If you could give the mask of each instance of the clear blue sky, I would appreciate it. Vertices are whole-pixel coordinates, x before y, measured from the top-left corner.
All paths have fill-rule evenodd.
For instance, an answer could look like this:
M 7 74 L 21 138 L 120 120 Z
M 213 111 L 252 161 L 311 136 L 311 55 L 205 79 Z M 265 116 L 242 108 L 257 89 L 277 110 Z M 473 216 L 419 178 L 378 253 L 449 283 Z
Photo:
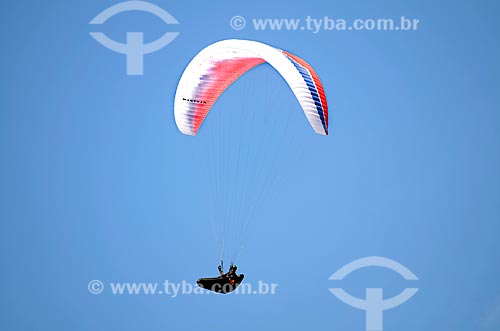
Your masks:
M 122 13 L 97 28 L 113 39 L 124 41 L 126 31 L 143 31 L 148 42 L 168 31 L 180 31 L 179 37 L 160 51 L 145 56 L 143 77 L 125 75 L 125 56 L 107 50 L 90 37 L 89 20 L 118 1 L 8 1 L 1 4 L 0 194 L 1 297 L 0 330 L 207 330 L 232 327 L 242 330 L 287 329 L 364 330 L 364 313 L 344 304 L 330 294 L 328 277 L 347 262 L 366 256 L 385 256 L 404 264 L 418 276 L 419 292 L 410 301 L 384 314 L 384 330 L 500 330 L 500 86 L 498 4 L 493 1 L 352 1 L 348 2 L 306 1 L 291 5 L 289 1 L 151 1 L 171 13 L 181 24 L 170 27 L 148 13 Z M 314 136 L 287 87 L 268 67 L 255 69 L 224 96 L 215 108 L 219 115 L 235 107 L 289 111 L 294 138 L 305 147 L 298 162 L 289 161 L 296 151 L 292 143 L 284 145 L 277 164 L 288 164 L 285 174 L 273 189 L 272 202 L 259 207 L 247 245 L 237 263 L 249 282 L 261 280 L 280 284 L 276 296 L 115 296 L 106 291 L 100 295 L 89 294 L 86 284 L 93 279 L 111 282 L 195 281 L 198 277 L 214 275 L 218 258 L 209 222 L 210 192 L 204 149 L 210 140 L 182 136 L 173 121 L 173 99 L 178 79 L 191 58 L 206 45 L 225 38 L 253 39 L 274 45 L 303 57 L 317 70 L 325 86 L 331 113 L 331 136 Z M 418 32 L 255 31 L 249 26 L 237 32 L 228 25 L 233 15 L 255 18 L 379 18 L 404 16 L 421 19 Z M 409 285 L 391 271 L 369 268 L 352 275 L 342 284 L 349 292 L 361 297 L 366 287 L 382 287 L 390 297 Z M 266 126 L 252 125 L 256 137 L 262 137 Z M 278 97 L 263 97 L 275 90 Z

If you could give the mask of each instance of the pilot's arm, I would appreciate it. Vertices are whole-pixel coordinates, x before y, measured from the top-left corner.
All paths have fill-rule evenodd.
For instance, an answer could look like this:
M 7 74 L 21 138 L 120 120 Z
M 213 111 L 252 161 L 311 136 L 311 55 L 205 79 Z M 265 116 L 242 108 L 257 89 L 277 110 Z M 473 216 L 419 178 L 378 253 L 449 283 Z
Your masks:
M 221 265 L 219 265 L 218 268 L 218 270 L 220 274 L 220 276 L 224 276 L 224 273 Z

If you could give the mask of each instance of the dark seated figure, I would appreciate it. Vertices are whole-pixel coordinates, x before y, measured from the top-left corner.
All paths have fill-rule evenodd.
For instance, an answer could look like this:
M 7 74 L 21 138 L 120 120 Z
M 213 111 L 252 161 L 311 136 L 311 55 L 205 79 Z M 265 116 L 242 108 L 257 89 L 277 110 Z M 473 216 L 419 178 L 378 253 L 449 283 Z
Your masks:
M 202 278 L 198 279 L 197 284 L 201 287 L 205 289 L 213 291 L 219 293 L 226 294 L 231 292 L 235 290 L 243 280 L 244 276 L 243 274 L 237 275 L 236 272 L 237 268 L 235 265 L 231 265 L 229 272 L 224 274 L 222 268 L 221 264 L 218 269 L 221 276 L 212 278 Z

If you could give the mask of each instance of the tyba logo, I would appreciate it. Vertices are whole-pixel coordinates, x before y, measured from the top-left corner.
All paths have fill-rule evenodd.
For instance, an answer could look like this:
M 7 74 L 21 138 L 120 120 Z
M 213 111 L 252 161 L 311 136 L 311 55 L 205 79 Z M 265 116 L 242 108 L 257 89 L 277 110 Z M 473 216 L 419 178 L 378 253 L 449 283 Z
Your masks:
M 382 331 L 383 311 L 397 307 L 411 298 L 418 290 L 418 288 L 407 288 L 397 295 L 391 298 L 383 300 L 383 289 L 379 288 L 366 288 L 366 296 L 364 300 L 353 296 L 349 294 L 344 290 L 340 288 L 329 288 L 330 292 L 345 303 L 353 307 L 366 311 L 366 331 Z M 359 259 L 352 262 L 344 266 L 331 275 L 329 280 L 342 280 L 352 272 L 365 267 L 383 267 L 394 271 L 402 276 L 405 280 L 419 280 L 408 268 L 393 260 L 382 257 L 373 256 Z
M 158 39 L 149 43 L 144 44 L 144 37 L 142 32 L 127 32 L 126 37 L 126 43 L 120 43 L 111 39 L 101 32 L 90 32 L 90 35 L 97 41 L 105 47 L 119 53 L 127 55 L 127 75 L 143 75 L 143 59 L 144 55 L 160 50 L 174 40 L 179 34 L 179 32 L 167 32 Z M 134 11 L 141 11 L 150 13 L 158 17 L 167 24 L 180 24 L 173 16 L 163 9 L 153 4 L 142 1 L 126 1 L 121 3 L 111 6 L 99 14 L 88 23 L 94 25 L 98 25 L 102 24 L 115 15 L 123 12 Z

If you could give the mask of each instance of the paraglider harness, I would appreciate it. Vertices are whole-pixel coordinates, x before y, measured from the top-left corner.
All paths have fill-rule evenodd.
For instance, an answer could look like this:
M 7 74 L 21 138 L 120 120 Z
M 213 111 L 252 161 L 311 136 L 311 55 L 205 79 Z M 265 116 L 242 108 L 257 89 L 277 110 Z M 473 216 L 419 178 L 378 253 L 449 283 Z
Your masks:
M 219 293 L 227 294 L 235 290 L 243 280 L 244 276 L 243 274 L 237 275 L 236 272 L 237 268 L 235 265 L 231 264 L 229 271 L 226 273 L 223 272 L 223 262 L 222 259 L 218 268 L 220 275 L 219 277 L 211 278 L 202 278 L 198 279 L 197 283 L 200 287 Z

